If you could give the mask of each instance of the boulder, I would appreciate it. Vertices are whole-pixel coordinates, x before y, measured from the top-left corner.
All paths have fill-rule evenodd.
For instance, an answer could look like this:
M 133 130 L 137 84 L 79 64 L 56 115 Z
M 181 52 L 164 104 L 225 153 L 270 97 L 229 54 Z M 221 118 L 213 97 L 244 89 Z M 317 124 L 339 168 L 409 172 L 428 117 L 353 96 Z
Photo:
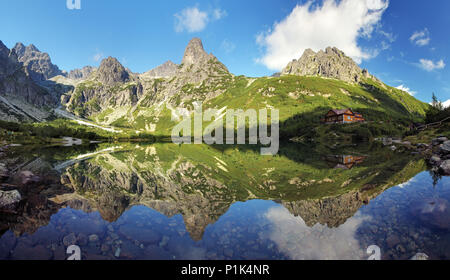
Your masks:
M 441 174 L 448 176 L 450 176 L 450 160 L 446 160 L 440 164 L 439 170 Z
M 3 180 L 9 177 L 9 170 L 6 168 L 5 164 L 1 163 L 0 164 L 0 180 Z
M 23 185 L 25 185 L 29 183 L 35 183 L 40 181 L 40 178 L 32 173 L 31 171 L 21 171 L 19 177 L 20 175 L 20 180 Z
M 447 137 L 439 137 L 432 140 L 432 145 L 435 146 L 439 145 L 449 140 L 448 139 Z
M 438 166 L 440 165 L 442 161 L 440 157 L 436 155 L 433 155 L 430 160 L 431 161 L 429 161 L 431 165 L 436 166 L 436 165 Z
M 416 147 L 423 149 L 421 148 L 426 149 L 430 146 L 424 143 L 420 143 L 416 145 L 418 146 Z
M 14 191 L 0 191 L 0 210 L 14 210 L 17 205 L 21 200 L 22 198 L 20 194 L 17 190 L 12 190 Z
M 440 147 L 440 153 L 444 155 L 450 154 L 450 141 L 445 141 Z
M 416 255 L 411 258 L 411 260 L 428 260 L 429 258 L 429 256 L 423 253 L 417 253 Z

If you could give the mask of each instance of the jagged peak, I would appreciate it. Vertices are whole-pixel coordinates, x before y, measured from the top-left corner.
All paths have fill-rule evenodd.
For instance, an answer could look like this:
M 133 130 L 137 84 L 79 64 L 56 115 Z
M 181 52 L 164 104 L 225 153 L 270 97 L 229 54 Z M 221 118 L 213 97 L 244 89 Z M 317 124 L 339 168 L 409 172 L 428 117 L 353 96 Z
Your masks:
M 328 47 L 315 53 L 312 49 L 306 49 L 298 61 L 295 59 L 286 66 L 282 71 L 282 75 L 318 76 L 339 79 L 351 83 L 355 83 L 360 82 L 361 78 L 370 76 L 366 69 L 364 72 L 356 63 L 341 50 L 335 47 Z
M 178 70 L 179 66 L 170 60 L 167 61 L 161 65 L 157 66 L 157 67 L 146 72 L 143 75 L 150 78 L 167 78 L 175 76 Z
M 27 46 L 20 42 L 17 42 L 13 49 L 14 49 L 19 56 L 23 56 L 25 52 L 37 52 L 41 53 L 41 52 L 35 45 L 31 44 Z M 47 53 L 42 53 L 45 54 Z
M 202 60 L 206 57 L 208 57 L 208 55 L 205 51 L 203 45 L 203 44 L 200 38 L 193 38 L 188 44 L 185 51 L 182 62 L 182 64 L 186 65 L 195 64 Z
M 98 67 L 98 72 L 99 78 L 101 82 L 109 85 L 120 82 L 126 82 L 130 80 L 130 75 L 126 68 L 115 58 L 110 56 L 102 60 L 99 69 Z

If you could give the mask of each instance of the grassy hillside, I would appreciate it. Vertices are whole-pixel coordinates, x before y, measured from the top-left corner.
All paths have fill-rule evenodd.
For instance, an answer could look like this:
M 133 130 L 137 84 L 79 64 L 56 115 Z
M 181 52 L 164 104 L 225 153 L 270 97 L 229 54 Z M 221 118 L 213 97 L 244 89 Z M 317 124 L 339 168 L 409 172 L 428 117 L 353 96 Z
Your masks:
M 250 109 L 275 108 L 279 110 L 282 136 L 289 137 L 300 136 L 310 132 L 311 127 L 316 127 L 320 125 L 320 119 L 331 109 L 351 108 L 355 111 L 362 113 L 371 124 L 369 128 L 375 136 L 392 131 L 397 132 L 413 121 L 422 121 L 429 105 L 419 101 L 407 93 L 368 78 L 359 84 L 350 84 L 338 80 L 316 77 L 287 76 L 255 79 L 240 76 L 225 79 L 213 88 L 196 85 L 187 84 L 179 94 L 169 97 L 162 102 L 152 103 L 151 96 L 144 96 L 145 102 L 140 102 L 136 106 L 120 107 L 106 110 L 91 116 L 92 120 L 110 125 L 144 131 L 164 135 L 170 135 L 171 130 L 175 123 L 171 121 L 171 116 L 175 107 L 179 106 L 192 110 L 194 101 L 205 101 L 203 106 L 204 110 L 208 108 L 225 109 Z M 212 92 L 220 88 L 225 89 L 224 93 L 212 99 L 206 98 L 208 92 Z M 372 130 L 373 123 L 378 123 L 379 128 Z

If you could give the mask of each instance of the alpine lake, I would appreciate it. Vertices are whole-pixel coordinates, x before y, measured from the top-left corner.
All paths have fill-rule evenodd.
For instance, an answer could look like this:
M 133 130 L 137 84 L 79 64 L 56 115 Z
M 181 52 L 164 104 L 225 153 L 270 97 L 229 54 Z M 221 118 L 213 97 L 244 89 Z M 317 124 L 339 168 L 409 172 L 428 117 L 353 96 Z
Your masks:
M 329 146 L 317 145 L 282 144 L 277 156 L 262 156 L 257 146 L 237 146 L 177 145 L 170 143 L 97 143 L 86 145 L 25 145 L 12 145 L 3 151 L 0 161 L 9 170 L 0 183 L 0 190 L 4 192 L 18 190 L 21 200 L 7 211 L 0 212 L 0 259 L 8 260 L 13 259 L 64 260 L 70 257 L 66 250 L 72 245 L 79 246 L 82 260 L 292 260 L 327 259 L 365 260 L 378 253 L 382 260 L 408 260 L 419 253 L 425 254 L 431 259 L 450 259 L 450 177 L 439 177 L 429 170 L 424 159 L 407 152 L 394 152 L 378 143 L 367 143 Z

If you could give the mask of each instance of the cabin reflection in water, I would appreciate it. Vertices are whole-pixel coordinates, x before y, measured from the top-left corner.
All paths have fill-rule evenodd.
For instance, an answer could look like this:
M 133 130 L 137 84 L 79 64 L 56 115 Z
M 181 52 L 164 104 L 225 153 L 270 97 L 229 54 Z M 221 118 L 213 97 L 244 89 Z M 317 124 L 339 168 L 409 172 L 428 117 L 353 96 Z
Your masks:
M 340 169 L 344 169 L 347 170 L 352 168 L 356 165 L 364 163 L 363 162 L 366 157 L 362 156 L 346 155 L 330 155 L 325 157 L 326 162 L 327 161 L 330 168 Z

